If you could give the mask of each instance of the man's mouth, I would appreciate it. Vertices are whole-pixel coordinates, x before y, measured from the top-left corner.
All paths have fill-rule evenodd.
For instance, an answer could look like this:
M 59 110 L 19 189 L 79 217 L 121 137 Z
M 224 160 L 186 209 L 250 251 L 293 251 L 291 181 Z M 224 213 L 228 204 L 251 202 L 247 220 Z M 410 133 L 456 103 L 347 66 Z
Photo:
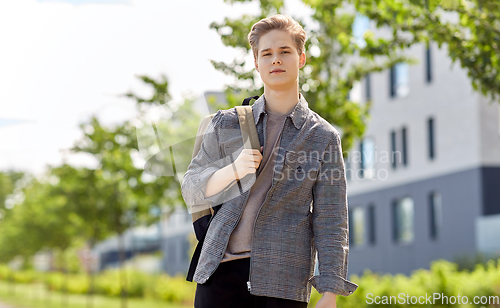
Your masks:
M 278 73 L 285 72 L 285 70 L 279 69 L 275 69 L 270 72 L 272 73 Z

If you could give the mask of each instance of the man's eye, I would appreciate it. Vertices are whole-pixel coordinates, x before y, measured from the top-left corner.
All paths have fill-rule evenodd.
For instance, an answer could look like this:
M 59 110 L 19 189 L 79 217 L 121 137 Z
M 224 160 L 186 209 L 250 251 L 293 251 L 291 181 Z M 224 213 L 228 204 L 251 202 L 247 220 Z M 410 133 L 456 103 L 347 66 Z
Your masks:
M 283 53 L 289 53 L 289 51 L 283 51 Z

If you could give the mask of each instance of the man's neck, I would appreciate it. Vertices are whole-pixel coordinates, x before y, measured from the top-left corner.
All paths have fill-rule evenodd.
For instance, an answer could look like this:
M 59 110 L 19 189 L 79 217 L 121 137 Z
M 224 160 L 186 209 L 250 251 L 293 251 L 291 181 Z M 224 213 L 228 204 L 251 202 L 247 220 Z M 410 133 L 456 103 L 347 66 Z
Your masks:
M 298 102 L 299 98 L 298 85 L 296 87 L 289 89 L 281 90 L 271 89 L 264 85 L 264 94 L 266 102 L 266 109 L 274 113 L 287 114 L 292 111 Z

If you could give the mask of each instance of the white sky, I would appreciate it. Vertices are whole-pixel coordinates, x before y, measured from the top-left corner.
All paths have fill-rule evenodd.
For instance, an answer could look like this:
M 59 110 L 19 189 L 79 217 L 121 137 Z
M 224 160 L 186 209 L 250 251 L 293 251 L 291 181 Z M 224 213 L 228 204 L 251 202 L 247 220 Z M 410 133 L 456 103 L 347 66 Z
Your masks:
M 223 46 L 217 33 L 209 28 L 209 24 L 214 21 L 222 22 L 225 17 L 235 18 L 245 13 L 253 14 L 258 11 L 258 2 L 229 5 L 220 0 L 58 0 L 0 0 L 0 170 L 14 169 L 40 173 L 47 164 L 56 165 L 62 163 L 62 154 L 60 150 L 70 148 L 80 136 L 79 124 L 87 120 L 93 114 L 97 114 L 101 120 L 108 124 L 134 117 L 134 103 L 127 99 L 115 97 L 130 90 L 147 96 L 148 91 L 135 76 L 141 74 L 158 78 L 163 72 L 169 79 L 171 93 L 176 99 L 189 92 L 200 93 L 209 90 L 223 90 L 224 84 L 232 83 L 232 79 L 215 70 L 210 63 L 209 59 L 230 62 L 239 54 L 238 50 Z M 285 13 L 301 17 L 305 12 L 299 0 L 288 1 Z M 69 157 L 71 163 L 84 164 L 89 162 L 81 157 Z

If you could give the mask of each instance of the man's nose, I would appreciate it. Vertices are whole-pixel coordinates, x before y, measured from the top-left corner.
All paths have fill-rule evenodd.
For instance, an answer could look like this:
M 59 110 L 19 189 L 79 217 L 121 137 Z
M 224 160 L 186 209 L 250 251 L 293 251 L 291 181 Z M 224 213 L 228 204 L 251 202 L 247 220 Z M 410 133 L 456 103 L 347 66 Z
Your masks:
M 276 57 L 275 55 L 272 63 L 273 65 L 276 64 L 281 64 L 281 60 L 276 54 Z

